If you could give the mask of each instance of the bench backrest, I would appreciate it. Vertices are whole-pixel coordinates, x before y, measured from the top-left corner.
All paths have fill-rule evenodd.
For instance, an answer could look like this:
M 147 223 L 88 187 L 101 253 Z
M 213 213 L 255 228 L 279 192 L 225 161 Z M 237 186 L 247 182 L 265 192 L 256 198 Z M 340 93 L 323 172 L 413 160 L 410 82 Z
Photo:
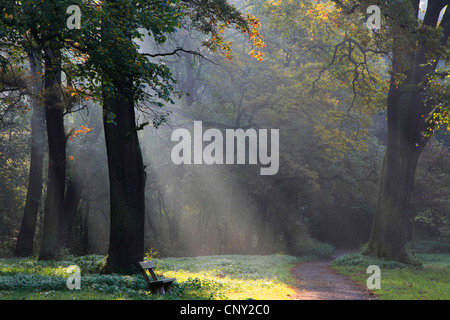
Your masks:
M 156 268 L 156 266 L 153 261 L 146 261 L 142 262 L 139 262 L 140 270 L 141 268 L 141 273 L 145 276 L 146 280 L 151 281 L 149 280 L 147 275 L 146 270 L 148 270 L 153 280 L 153 281 L 157 281 L 158 279 L 156 275 L 153 270 L 153 268 Z
M 141 267 L 141 268 L 145 270 L 146 269 L 156 268 L 156 266 L 153 261 L 142 261 L 144 262 L 139 262 L 139 264 Z

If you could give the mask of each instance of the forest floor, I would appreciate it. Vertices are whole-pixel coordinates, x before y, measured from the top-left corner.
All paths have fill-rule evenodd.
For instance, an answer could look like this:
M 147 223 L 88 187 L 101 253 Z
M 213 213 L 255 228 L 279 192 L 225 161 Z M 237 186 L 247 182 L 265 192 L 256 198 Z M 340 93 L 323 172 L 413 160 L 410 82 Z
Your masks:
M 311 256 L 297 257 L 279 254 L 267 255 L 223 255 L 173 258 L 151 258 L 157 263 L 157 275 L 177 279 L 172 291 L 164 296 L 152 294 L 146 291 L 146 283 L 141 275 L 101 274 L 107 257 L 99 255 L 79 256 L 65 255 L 61 260 L 39 261 L 36 257 L 20 258 L 0 258 L 0 300 L 124 300 L 200 300 L 248 300 L 401 300 L 450 300 L 450 253 L 436 253 L 431 251 L 444 251 L 446 247 L 435 241 L 422 246 L 421 250 L 430 253 L 416 253 L 415 257 L 424 264 L 421 268 L 361 255 L 357 250 L 338 250 L 328 259 L 315 259 Z M 381 288 L 369 291 L 366 286 L 368 277 L 367 270 L 368 265 L 378 265 L 381 270 Z M 81 290 L 69 290 L 66 283 L 70 275 L 67 269 L 76 264 L 80 269 Z
M 293 300 L 372 300 L 376 298 L 367 288 L 350 279 L 349 277 L 339 274 L 336 270 L 332 269 L 330 263 L 335 259 L 343 255 L 349 254 L 353 250 L 336 250 L 336 252 L 328 259 L 300 263 L 291 269 L 292 274 L 296 280 L 297 286 L 295 295 L 291 296 Z

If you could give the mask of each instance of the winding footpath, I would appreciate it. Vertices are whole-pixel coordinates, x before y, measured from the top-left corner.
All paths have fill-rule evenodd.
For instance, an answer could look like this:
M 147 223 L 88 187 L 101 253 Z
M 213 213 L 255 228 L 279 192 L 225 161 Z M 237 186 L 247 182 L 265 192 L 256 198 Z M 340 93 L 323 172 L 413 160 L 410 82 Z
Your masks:
M 359 284 L 345 276 L 338 273 L 330 267 L 330 263 L 339 256 L 349 253 L 349 251 L 341 250 L 337 250 L 335 254 L 330 259 L 301 263 L 292 268 L 291 270 L 297 282 L 297 287 L 296 294 L 290 298 L 294 300 L 373 300 L 375 298 L 366 287 Z

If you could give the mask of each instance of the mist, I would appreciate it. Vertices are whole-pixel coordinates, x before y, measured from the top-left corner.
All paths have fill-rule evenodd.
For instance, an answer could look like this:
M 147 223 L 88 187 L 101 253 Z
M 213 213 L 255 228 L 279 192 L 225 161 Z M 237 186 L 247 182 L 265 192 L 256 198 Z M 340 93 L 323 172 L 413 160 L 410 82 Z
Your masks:
M 387 55 L 350 56 L 350 67 L 340 46 L 341 34 L 325 28 L 311 28 L 315 18 L 295 16 L 284 22 L 280 16 L 291 11 L 278 4 L 260 5 L 235 0 L 235 6 L 259 17 L 257 28 L 264 45 L 256 46 L 257 40 L 241 29 L 219 26 L 220 41 L 206 47 L 207 35 L 192 24 L 193 15 L 181 19 L 175 29 L 159 34 L 155 30 L 132 42 L 138 52 L 158 68 L 151 83 L 140 83 L 135 106 L 135 127 L 145 171 L 145 225 L 144 252 L 164 257 L 176 257 L 233 254 L 262 254 L 284 253 L 296 256 L 314 253 L 325 254 L 336 248 L 359 248 L 369 241 L 379 197 L 384 155 L 387 151 L 388 127 L 386 106 L 391 63 Z M 111 205 L 105 126 L 115 127 L 120 119 L 102 109 L 102 98 L 79 94 L 74 88 L 89 84 L 88 80 L 69 79 L 64 75 L 61 83 L 68 88 L 64 95 L 64 124 L 67 141 L 66 187 L 67 239 L 63 249 L 74 254 L 107 254 L 110 245 Z M 28 125 L 32 118 L 25 105 L 39 102 L 31 96 L 23 100 L 18 92 L 16 97 L 23 103 L 3 108 L 0 157 L 2 169 L 2 225 L 4 229 L 1 256 L 11 256 L 19 232 L 27 191 L 31 131 Z M 418 239 L 448 239 L 448 200 L 448 137 L 438 132 L 432 137 L 420 156 L 405 239 L 409 242 Z M 42 239 L 49 158 L 46 139 L 39 142 L 45 153 L 43 168 L 44 186 L 40 200 L 33 251 L 39 250 Z M 6 106 L 16 93 L 1 92 Z M 420 1 L 420 19 L 427 8 L 426 1 Z M 228 137 L 233 133 L 239 136 L 235 145 Z M 359 60 L 356 69 L 351 68 L 352 59 Z M 23 62 L 20 67 L 29 68 L 29 62 Z M 430 188 L 430 181 L 436 181 L 436 188 Z M 370 42 L 372 38 L 364 36 L 362 41 Z M 10 79 L 4 78 L 4 89 Z

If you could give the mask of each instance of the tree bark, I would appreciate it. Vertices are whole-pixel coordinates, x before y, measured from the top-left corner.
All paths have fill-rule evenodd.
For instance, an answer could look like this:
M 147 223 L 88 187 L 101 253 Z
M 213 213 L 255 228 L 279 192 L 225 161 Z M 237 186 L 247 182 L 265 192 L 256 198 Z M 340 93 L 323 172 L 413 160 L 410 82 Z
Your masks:
M 83 221 L 83 228 L 82 249 L 84 255 L 90 254 L 89 253 L 89 226 L 90 206 L 90 202 L 88 199 L 86 202 L 86 209 Z
M 406 79 L 399 88 L 394 83 L 394 77 L 392 79 L 388 97 L 387 108 L 388 132 L 387 147 L 383 164 L 379 196 L 370 239 L 368 243 L 367 252 L 382 258 L 410 262 L 405 249 L 408 227 L 411 217 L 410 206 L 416 168 L 419 157 L 428 140 L 422 133 L 426 130 L 427 126 L 425 119 L 432 109 L 424 103 L 422 94 L 424 82 L 429 74 L 435 71 L 439 59 L 437 57 L 434 63 L 428 63 L 429 58 L 433 56 L 432 51 L 423 40 L 417 40 L 414 35 L 407 33 L 398 36 L 394 39 L 393 62 L 392 68 L 394 72 L 405 69 Z M 429 2 L 423 23 L 426 27 L 436 28 L 441 10 L 446 4 L 442 1 Z M 450 10 L 447 10 L 441 24 L 445 30 L 440 45 L 446 45 L 450 32 Z M 417 15 L 417 10 L 413 13 Z
M 174 185 L 172 208 L 173 217 L 172 228 L 170 236 L 174 248 L 179 249 L 182 244 L 180 240 L 181 233 L 181 229 L 182 197 L 182 191 L 180 186 L 184 173 L 184 169 L 182 165 L 175 168 Z
M 108 162 L 110 189 L 110 239 L 108 256 L 106 268 L 107 272 L 128 272 L 136 266 L 137 262 L 143 260 L 144 248 L 145 196 L 144 190 L 145 184 L 145 174 L 141 150 L 136 129 L 134 104 L 127 95 L 128 89 L 132 87 L 132 80 L 120 80 L 115 85 L 117 90 L 113 98 L 105 93 L 104 100 L 104 125 Z M 115 115 L 115 123 L 110 123 L 108 117 L 111 113 Z
M 29 177 L 26 201 L 21 226 L 14 253 L 16 257 L 24 257 L 33 255 L 33 243 L 39 206 L 41 200 L 43 179 L 42 174 L 44 156 L 45 130 L 45 115 L 44 106 L 39 101 L 39 96 L 42 90 L 42 80 L 39 74 L 42 73 L 42 65 L 33 54 L 30 54 L 29 59 L 32 84 L 32 96 L 33 111 L 31 121 L 31 148 Z
M 48 171 L 48 178 L 47 195 L 45 204 L 42 241 L 39 257 L 39 260 L 49 260 L 57 258 L 59 251 L 59 238 L 60 220 L 62 214 L 65 188 L 66 162 L 66 141 L 64 125 L 64 105 L 62 101 L 61 88 L 61 59 L 59 50 L 52 48 L 46 48 L 44 58 L 45 77 L 44 82 L 45 95 L 44 99 L 47 128 L 49 162 Z
M 411 113 L 408 117 L 407 112 L 414 113 L 411 109 L 425 109 L 419 94 L 407 94 L 392 90 L 388 104 L 388 142 L 382 169 L 382 173 L 378 203 L 375 215 L 370 239 L 368 245 L 369 252 L 379 257 L 407 262 L 408 258 L 405 248 L 408 226 L 411 218 L 410 205 L 415 173 L 419 156 L 426 142 L 420 135 L 424 127 L 417 121 L 410 121 Z

